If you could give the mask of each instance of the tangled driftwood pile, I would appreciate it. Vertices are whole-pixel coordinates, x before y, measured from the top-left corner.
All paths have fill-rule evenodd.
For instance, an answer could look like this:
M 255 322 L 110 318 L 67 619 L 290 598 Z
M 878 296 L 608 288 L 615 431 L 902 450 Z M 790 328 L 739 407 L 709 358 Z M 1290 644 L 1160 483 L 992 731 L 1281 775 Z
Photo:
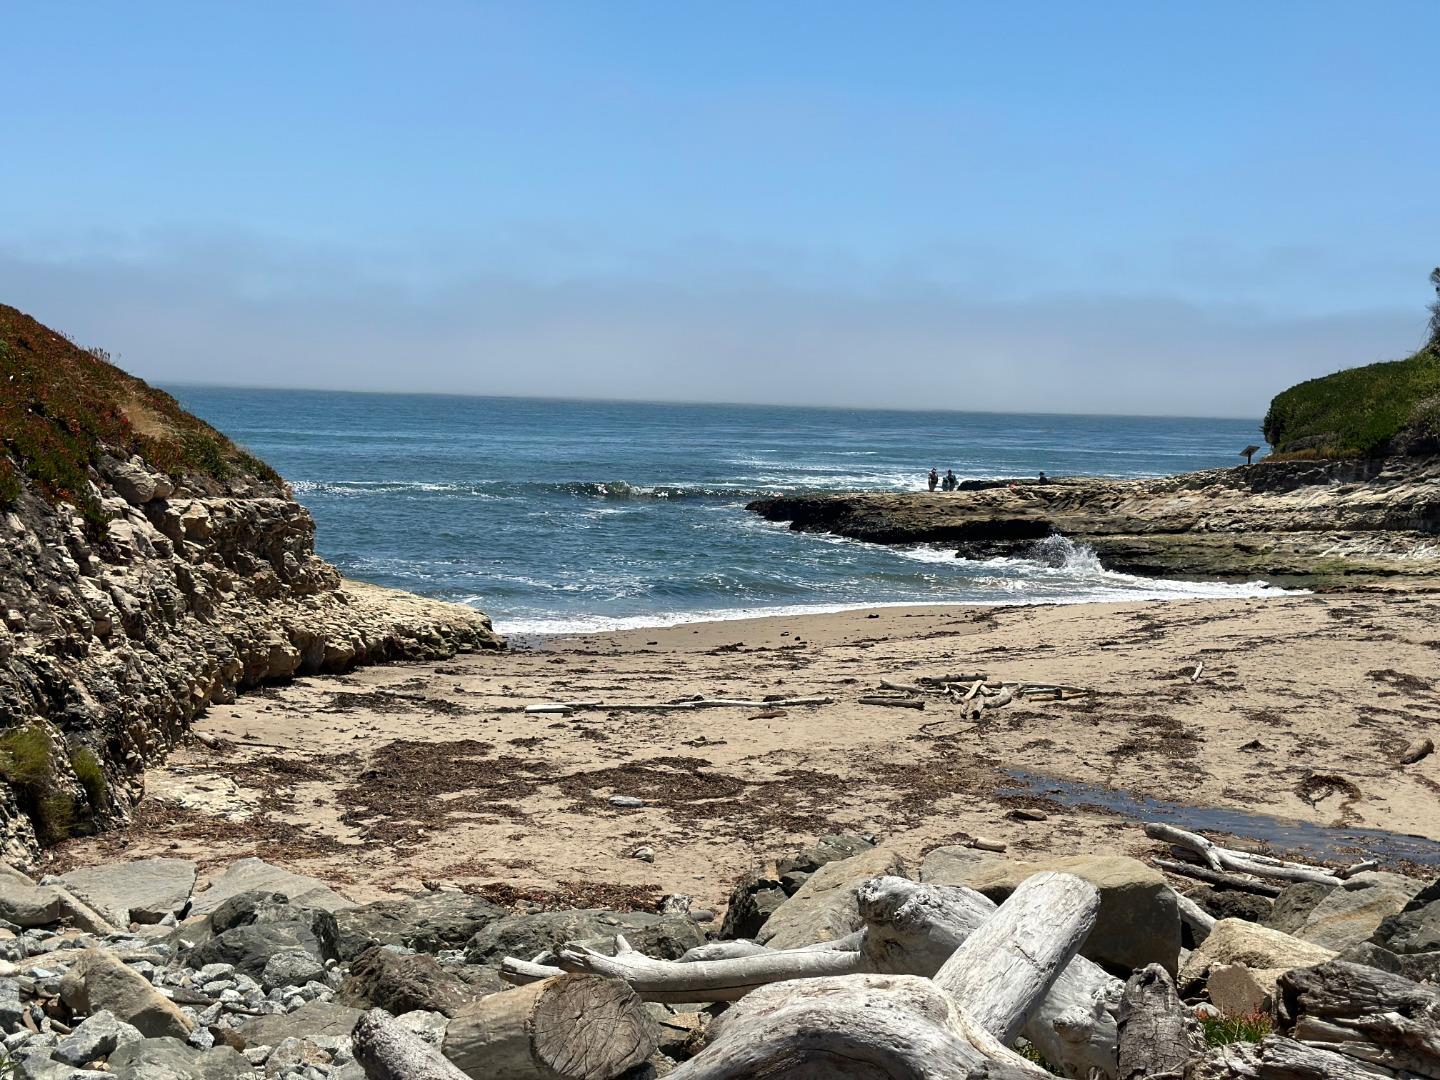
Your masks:
M 1127 980 L 1080 954 L 1102 908 L 1098 887 L 1071 873 L 1044 871 L 1027 876 L 999 906 L 971 888 L 923 883 L 886 873 L 854 883 L 854 900 L 862 926 L 843 938 L 782 950 L 744 940 L 713 942 L 672 961 L 645 956 L 617 937 L 614 956 L 574 943 L 532 960 L 506 958 L 501 975 L 518 989 L 491 996 L 451 1022 L 441 1053 L 417 1041 L 382 1014 L 371 1014 L 355 1040 L 372 1080 L 460 1080 L 464 1077 L 612 1078 L 641 1075 L 657 1041 L 644 1002 L 720 1003 L 697 1052 L 668 1073 L 676 1080 L 807 1077 L 945 1080 L 1065 1076 L 1099 1080 L 1327 1080 L 1421 1077 L 1440 1080 L 1440 990 L 1378 968 L 1336 959 L 1280 973 L 1269 1011 L 1274 1033 L 1257 1042 L 1207 1048 L 1193 1006 L 1184 1004 L 1170 973 L 1159 963 L 1129 971 Z M 1272 880 L 1341 887 L 1368 866 L 1360 863 L 1341 872 L 1220 847 L 1193 833 L 1154 823 L 1146 832 L 1186 853 L 1185 869 L 1260 883 Z M 1162 893 L 1174 897 L 1198 947 L 1217 928 L 1216 919 L 1162 885 Z

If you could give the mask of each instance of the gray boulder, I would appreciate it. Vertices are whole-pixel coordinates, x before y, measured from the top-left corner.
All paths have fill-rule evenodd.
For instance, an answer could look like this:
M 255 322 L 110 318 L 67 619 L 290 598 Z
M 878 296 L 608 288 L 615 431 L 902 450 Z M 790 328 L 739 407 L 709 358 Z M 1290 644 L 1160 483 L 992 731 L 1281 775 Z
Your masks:
M 776 871 L 782 878 L 794 874 L 810 875 L 829 863 L 850 858 L 874 848 L 874 843 L 861 837 L 841 834 L 821 836 L 814 844 L 803 848 L 794 855 L 777 860 Z
M 196 865 L 186 859 L 155 858 L 80 869 L 61 876 L 61 880 L 68 889 L 90 905 L 114 925 L 125 929 L 132 922 L 147 924 L 158 923 L 169 914 L 181 915 L 189 903 L 196 877 Z
M 615 934 L 623 935 L 635 949 L 656 958 L 677 959 L 686 951 L 703 943 L 704 936 L 688 915 L 639 912 L 624 913 L 595 909 L 579 909 L 510 916 L 493 921 L 475 935 L 466 946 L 466 959 L 469 963 L 492 965 L 509 955 L 527 959 L 570 942 L 576 942 L 613 956 Z
M 484 899 L 463 893 L 447 891 L 432 893 L 405 900 L 384 901 L 318 914 L 316 930 L 325 958 L 347 961 L 376 946 L 396 945 L 422 952 L 461 948 L 484 927 L 506 915 L 506 910 Z
M 1316 907 L 1336 886 L 1307 882 L 1298 882 L 1285 887 L 1273 901 L 1271 912 L 1261 922 L 1267 927 L 1288 934 L 1293 934 L 1300 930 Z
M 208 915 L 226 900 L 241 893 L 255 891 L 282 893 L 295 903 L 302 903 L 309 907 L 333 911 L 355 906 L 352 902 L 335 892 L 318 879 L 298 874 L 256 858 L 246 858 L 232 864 L 204 890 L 193 895 L 191 915 Z
M 1218 889 L 1207 886 L 1199 886 L 1186 895 L 1215 919 L 1238 918 L 1262 924 L 1271 913 L 1273 905 L 1269 898 L 1238 890 Z
M 316 999 L 289 1013 L 260 1016 L 246 1022 L 238 1029 L 247 1046 L 276 1046 L 290 1038 L 309 1039 L 317 1045 L 327 1047 L 349 1037 L 364 1014 L 362 1010 Z
M 21 927 L 45 927 L 59 922 L 65 913 L 65 905 L 61 894 L 51 887 L 28 884 L 7 875 L 0 878 L 0 918 Z
M 25 1046 L 9 1055 L 8 1062 L 14 1069 L 13 1080 L 116 1080 L 111 1072 L 81 1069 L 69 1064 L 53 1059 L 48 1048 L 37 1046 Z
M 268 964 L 282 954 L 298 952 L 319 958 L 319 945 L 308 922 L 293 921 L 241 925 L 222 932 L 198 944 L 190 953 L 187 961 L 191 967 L 199 968 L 211 964 L 229 964 L 242 973 L 258 980 L 262 978 Z
M 182 1039 L 189 1035 L 195 1025 L 175 1004 L 158 992 L 143 976 L 121 961 L 117 955 L 109 951 L 89 950 L 83 954 L 62 979 L 60 985 L 61 998 L 75 1011 L 89 1015 L 106 1009 L 119 1020 L 132 1025 L 147 1037 L 175 1036 Z
M 1313 909 L 1295 936 L 1337 951 L 1350 945 L 1369 940 L 1387 916 L 1399 914 L 1416 892 L 1416 881 L 1400 875 L 1380 872 L 1361 873 L 1333 889 Z
M 259 978 L 262 987 L 267 991 L 278 988 L 304 985 L 312 981 L 323 982 L 326 975 L 326 968 L 323 962 L 309 953 L 297 950 L 280 952 L 272 955 L 266 962 Z
M 111 1057 L 108 1064 L 115 1080 L 254 1080 L 260 1075 L 242 1054 L 227 1045 L 201 1051 L 175 1038 L 154 1038 L 121 1046 Z
M 261 890 L 252 890 L 237 894 L 225 900 L 208 917 L 208 928 L 211 933 L 217 934 L 247 925 L 301 922 L 312 928 L 324 910 L 311 906 L 303 900 L 294 900 L 286 894 Z
M 143 1034 L 135 1027 L 119 1020 L 109 1010 L 101 1010 L 89 1016 L 56 1044 L 52 1053 L 55 1059 L 73 1066 L 81 1066 L 108 1057 L 120 1046 L 143 1039 Z
M 755 870 L 741 879 L 732 890 L 720 934 L 724 939 L 752 939 L 758 935 L 769 918 L 790 896 L 780 880 Z
M 12 976 L 0 976 L 0 1033 L 9 1034 L 18 1030 L 23 1026 L 26 1009 L 20 998 L 20 984 L 18 979 Z
M 1401 912 L 1385 917 L 1370 940 L 1394 953 L 1403 954 L 1416 954 L 1440 951 L 1440 878 L 1407 901 Z
M 907 866 L 896 852 L 873 848 L 846 859 L 831 861 L 809 877 L 797 892 L 774 911 L 754 939 L 775 949 L 794 948 L 843 937 L 859 928 L 864 923 L 859 914 L 857 895 L 860 885 L 874 876 L 883 875 L 907 876 Z
M 418 1011 L 454 1016 L 462 1006 L 477 997 L 465 983 L 442 967 L 433 956 L 423 953 L 403 954 L 386 947 L 375 947 L 356 957 L 335 999 L 338 1003 L 360 1009 L 380 1008 L 395 1015 Z

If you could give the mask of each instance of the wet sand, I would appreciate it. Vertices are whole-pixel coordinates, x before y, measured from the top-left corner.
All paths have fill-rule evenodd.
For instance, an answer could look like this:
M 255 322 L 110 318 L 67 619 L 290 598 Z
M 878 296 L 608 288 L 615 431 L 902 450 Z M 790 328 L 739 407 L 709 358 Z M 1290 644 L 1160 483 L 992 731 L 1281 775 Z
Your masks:
M 669 892 L 695 896 L 697 906 L 720 907 L 734 878 L 760 860 L 827 832 L 869 832 L 909 856 L 979 835 L 1005 840 L 1013 853 L 1150 850 L 1136 824 L 1113 813 L 1065 806 L 1042 791 L 1009 796 L 1011 768 L 1196 805 L 1242 808 L 1327 825 L 1372 827 L 1440 839 L 1440 759 L 1399 767 L 1394 758 L 1410 739 L 1440 735 L 1440 598 L 1421 594 L 1354 593 L 1265 599 L 1000 608 L 893 608 L 703 624 L 552 640 L 537 648 L 300 680 L 212 708 L 195 730 L 214 747 L 193 740 L 147 776 L 147 794 L 128 829 L 68 844 L 50 856 L 62 865 L 158 854 L 186 855 L 212 867 L 252 853 L 326 878 L 361 899 L 446 879 L 500 897 L 560 903 L 640 903 Z M 979 671 L 993 680 L 1070 683 L 1096 692 L 1062 701 L 1020 701 L 966 720 L 959 704 L 930 700 L 923 711 L 859 704 L 882 680 Z M 817 707 L 528 715 L 524 706 L 556 701 L 667 702 L 695 695 L 760 699 L 768 695 L 832 697 Z M 1015 820 L 1018 805 L 1046 809 L 1046 821 Z M 612 807 L 612 793 L 645 799 L 642 809 Z M 642 846 L 654 850 L 653 863 L 632 857 Z

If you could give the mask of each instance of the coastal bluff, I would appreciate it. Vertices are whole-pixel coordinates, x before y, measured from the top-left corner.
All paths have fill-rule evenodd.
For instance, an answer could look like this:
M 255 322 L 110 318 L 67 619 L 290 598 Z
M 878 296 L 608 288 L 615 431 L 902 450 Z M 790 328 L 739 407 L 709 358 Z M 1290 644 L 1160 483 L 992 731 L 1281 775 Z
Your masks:
M 504 645 L 485 615 L 471 609 L 345 580 L 313 551 L 315 522 L 278 475 L 160 392 L 14 309 L 0 305 L 0 859 L 28 865 L 42 846 L 124 820 L 142 793 L 141 773 L 169 750 L 206 706 L 268 681 L 389 661 L 437 659 Z
M 748 504 L 748 510 L 798 531 L 828 533 L 873 543 L 953 545 L 961 558 L 1047 557 L 1046 538 L 1059 535 L 1092 548 L 1107 569 L 1136 575 L 1229 580 L 1266 579 L 1315 587 L 1403 579 L 1440 585 L 1440 456 L 1262 462 L 1236 468 L 1145 479 L 1090 478 L 965 482 L 957 492 L 806 494 L 759 499 Z

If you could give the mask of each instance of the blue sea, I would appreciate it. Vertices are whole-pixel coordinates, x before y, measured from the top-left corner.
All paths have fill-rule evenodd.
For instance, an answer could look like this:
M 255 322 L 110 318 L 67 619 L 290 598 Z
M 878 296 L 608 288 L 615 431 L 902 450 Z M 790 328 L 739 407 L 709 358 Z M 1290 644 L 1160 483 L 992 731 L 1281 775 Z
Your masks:
M 1239 448 L 1258 439 L 1255 421 L 635 403 L 240 389 L 170 386 L 179 401 L 280 470 L 318 522 L 317 550 L 350 577 L 474 605 L 489 613 L 504 633 L 535 634 L 656 626 L 696 620 L 827 610 L 874 604 L 1063 602 L 1261 594 L 1265 586 L 1144 580 L 1105 570 L 1090 551 L 1064 543 L 1041 543 L 1031 557 L 965 561 L 943 547 L 892 548 L 790 531 L 743 511 L 748 499 L 783 492 L 922 489 L 930 466 L 968 478 L 1050 475 L 1145 476 L 1235 465 Z

